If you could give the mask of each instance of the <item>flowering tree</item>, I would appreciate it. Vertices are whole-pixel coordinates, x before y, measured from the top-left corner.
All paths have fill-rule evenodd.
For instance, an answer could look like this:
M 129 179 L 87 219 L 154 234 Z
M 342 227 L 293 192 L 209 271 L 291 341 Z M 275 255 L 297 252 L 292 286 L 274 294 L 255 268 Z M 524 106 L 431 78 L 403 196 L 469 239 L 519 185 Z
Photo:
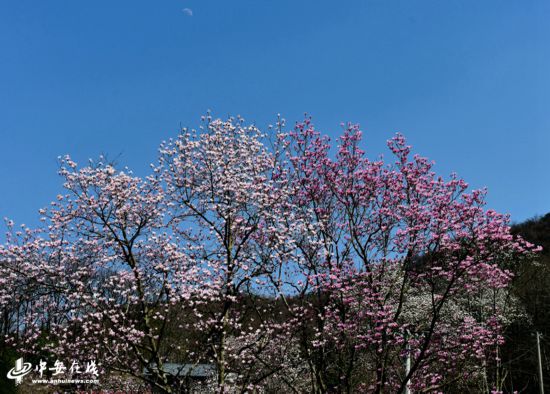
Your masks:
M 171 317 L 170 306 L 203 291 L 196 288 L 196 267 L 190 265 L 170 236 L 164 230 L 164 211 L 162 192 L 153 180 L 145 181 L 123 172 L 118 172 L 110 165 L 102 162 L 81 169 L 68 157 L 63 159 L 60 174 L 64 177 L 67 194 L 59 196 L 49 210 L 41 210 L 44 222 L 49 223 L 44 235 L 28 239 L 19 247 L 10 244 L 3 252 L 6 269 L 21 269 L 20 276 L 25 282 L 35 284 L 38 290 L 31 293 L 33 306 L 23 311 L 23 325 L 17 325 L 22 340 L 32 342 L 41 334 L 46 335 L 47 348 L 56 354 L 64 354 L 78 360 L 92 357 L 101 362 L 105 368 L 143 377 L 142 369 L 155 364 L 150 382 L 166 390 L 168 386 L 167 378 L 162 368 L 163 358 L 161 354 L 165 328 Z
M 494 351 L 502 340 L 499 332 L 503 306 L 492 296 L 487 303 L 487 291 L 494 295 L 507 286 L 511 273 L 504 268 L 507 261 L 526 255 L 532 246 L 510 236 L 507 217 L 484 209 L 483 190 L 465 194 L 467 184 L 453 175 L 447 183 L 431 171 L 432 164 L 420 156 L 409 157 L 410 148 L 400 134 L 387 143 L 397 160 L 388 166 L 381 160 L 370 162 L 359 147 L 361 134 L 357 126 L 348 125 L 341 138 L 335 158 L 331 159 L 329 138 L 321 136 L 307 119 L 291 132 L 278 136 L 286 148 L 290 166 L 289 172 L 296 189 L 294 206 L 313 227 L 313 231 L 301 233 L 296 243 L 301 253 L 301 304 L 288 307 L 298 313 L 309 313 L 307 323 L 301 327 L 304 347 L 311 362 L 313 391 L 323 392 L 327 390 L 403 391 L 406 385 L 418 390 L 434 391 L 466 376 L 471 381 L 482 373 L 488 361 L 496 358 Z M 411 363 L 407 371 L 402 360 L 408 357 Z
M 205 334 L 205 351 L 210 349 L 218 370 L 218 382 L 221 387 L 225 384 L 229 360 L 238 361 L 253 350 L 246 336 L 253 336 L 255 345 L 260 343 L 260 338 L 268 338 L 273 334 L 270 327 L 269 306 L 264 305 L 261 310 L 255 303 L 243 309 L 242 294 L 273 295 L 274 291 L 267 280 L 269 274 L 280 271 L 289 258 L 292 248 L 287 218 L 292 211 L 289 200 L 288 180 L 276 175 L 276 158 L 261 142 L 263 135 L 254 127 L 242 127 L 242 120 L 210 121 L 200 132 L 184 130 L 177 139 L 161 146 L 160 165 L 153 170 L 164 187 L 166 205 L 171 208 L 170 231 L 180 239 L 188 259 L 193 260 L 196 267 L 203 268 L 202 286 L 209 288 L 209 308 L 205 316 L 200 312 L 195 312 L 195 327 Z M 233 343 L 242 343 L 243 347 L 227 345 L 230 337 Z
M 362 136 L 357 126 L 348 124 L 333 155 L 330 140 L 315 130 L 308 118 L 288 133 L 280 120 L 273 143 L 254 126 L 245 126 L 242 119 L 212 120 L 209 116 L 200 130 L 183 130 L 177 138 L 161 144 L 159 161 L 145 179 L 100 160 L 80 169 L 68 156 L 60 161 L 66 192 L 41 213 L 44 227 L 35 231 L 24 228 L 14 233 L 0 250 L 0 306 L 5 344 L 19 343 L 28 352 L 47 351 L 76 358 L 98 358 L 104 371 L 134 375 L 164 392 L 176 392 L 186 379 L 173 379 L 164 367 L 167 362 L 214 363 L 217 373 L 215 388 L 220 392 L 272 389 L 296 392 L 402 392 L 407 386 L 417 391 L 440 391 L 459 380 L 484 383 L 487 390 L 493 387 L 488 371 L 497 360 L 505 307 L 502 296 L 511 278 L 506 262 L 528 256 L 535 248 L 509 234 L 508 218 L 484 207 L 484 191 L 466 192 L 467 184 L 453 175 L 448 182 L 435 176 L 428 160 L 414 155 L 399 134 L 388 142 L 396 162 L 370 161 L 359 147 Z

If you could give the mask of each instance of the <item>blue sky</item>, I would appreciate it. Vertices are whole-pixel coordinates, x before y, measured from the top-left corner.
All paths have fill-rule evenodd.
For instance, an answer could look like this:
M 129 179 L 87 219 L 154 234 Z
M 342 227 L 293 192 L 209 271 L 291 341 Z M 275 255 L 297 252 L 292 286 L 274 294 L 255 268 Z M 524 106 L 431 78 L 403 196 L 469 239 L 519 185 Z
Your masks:
M 155 158 L 159 142 L 177 134 L 179 125 L 196 126 L 205 110 L 212 109 L 216 116 L 239 115 L 262 126 L 272 122 L 280 111 L 290 123 L 310 112 L 318 128 L 335 137 L 342 121 L 360 122 L 366 138 L 364 146 L 370 156 L 387 155 L 384 143 L 397 131 L 404 133 L 415 151 L 436 161 L 436 171 L 444 176 L 454 170 L 474 187 L 489 187 L 489 207 L 511 214 L 515 222 L 550 211 L 550 177 L 547 166 L 550 145 L 550 2 L 541 0 L 445 0 L 277 1 L 141 0 L 49 1 L 0 1 L 0 215 L 31 225 L 37 224 L 37 210 L 50 202 L 60 190 L 61 181 L 57 176 L 57 156 L 68 153 L 81 163 L 104 152 L 143 176 Z

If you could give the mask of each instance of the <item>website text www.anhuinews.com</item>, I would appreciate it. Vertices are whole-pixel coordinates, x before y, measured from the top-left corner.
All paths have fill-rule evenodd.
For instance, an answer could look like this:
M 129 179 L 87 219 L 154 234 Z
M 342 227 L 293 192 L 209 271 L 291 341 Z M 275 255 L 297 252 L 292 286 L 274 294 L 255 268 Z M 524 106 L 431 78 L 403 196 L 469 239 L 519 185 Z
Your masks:
M 31 379 L 32 384 L 99 384 L 99 380 L 97 379 Z

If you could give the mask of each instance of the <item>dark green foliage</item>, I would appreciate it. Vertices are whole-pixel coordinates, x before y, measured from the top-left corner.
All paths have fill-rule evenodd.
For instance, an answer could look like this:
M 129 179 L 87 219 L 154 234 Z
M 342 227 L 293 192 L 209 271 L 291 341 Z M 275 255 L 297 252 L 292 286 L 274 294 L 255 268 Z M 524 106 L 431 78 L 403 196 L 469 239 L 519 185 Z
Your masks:
M 7 347 L 0 341 L 0 394 L 13 394 L 17 393 L 15 386 L 14 381 L 7 378 L 7 374 L 10 369 L 14 366 L 17 356 L 15 352 L 11 349 Z
M 545 377 L 545 386 L 550 388 L 550 213 L 542 217 L 538 217 L 513 226 L 512 233 L 521 236 L 528 241 L 544 248 L 535 261 L 518 265 L 515 270 L 515 277 L 512 284 L 513 294 L 518 297 L 529 318 L 511 325 L 506 331 L 506 344 L 503 349 L 503 364 L 508 374 L 506 378 L 506 392 L 512 392 L 512 389 L 525 393 L 538 392 L 539 386 L 537 371 L 537 353 L 535 331 L 542 334 L 541 343 L 543 370 Z

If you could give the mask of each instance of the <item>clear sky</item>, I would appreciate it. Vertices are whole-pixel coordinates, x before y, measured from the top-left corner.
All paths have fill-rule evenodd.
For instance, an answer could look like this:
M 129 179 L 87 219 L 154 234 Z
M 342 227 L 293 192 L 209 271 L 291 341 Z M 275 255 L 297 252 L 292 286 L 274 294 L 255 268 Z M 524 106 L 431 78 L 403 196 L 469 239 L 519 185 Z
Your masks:
M 415 152 L 435 160 L 437 172 L 445 176 L 454 170 L 474 187 L 489 187 L 489 207 L 511 214 L 515 222 L 550 211 L 550 180 L 548 160 L 550 147 L 550 1 L 544 0 L 369 0 L 351 1 L 251 0 L 247 1 L 173 0 L 34 0 L 0 0 L 0 215 L 31 225 L 37 224 L 37 210 L 55 198 L 62 182 L 57 176 L 57 156 L 68 153 L 81 163 L 104 152 L 143 176 L 155 158 L 159 142 L 177 134 L 179 125 L 197 126 L 201 115 L 209 108 L 218 116 L 239 115 L 262 126 L 272 122 L 280 111 L 290 123 L 310 112 L 318 128 L 335 137 L 342 121 L 360 122 L 366 138 L 365 147 L 370 156 L 387 155 L 384 142 L 397 131 L 404 133 Z

